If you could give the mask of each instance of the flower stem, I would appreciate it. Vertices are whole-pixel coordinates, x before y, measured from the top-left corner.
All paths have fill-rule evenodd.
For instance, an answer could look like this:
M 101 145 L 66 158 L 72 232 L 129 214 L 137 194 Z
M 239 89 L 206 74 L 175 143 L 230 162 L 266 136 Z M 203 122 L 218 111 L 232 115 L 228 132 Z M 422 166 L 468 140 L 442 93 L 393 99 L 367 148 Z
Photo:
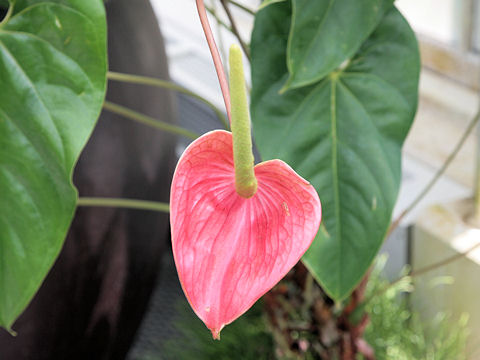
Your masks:
M 228 117 L 231 122 L 231 108 L 230 95 L 228 87 L 228 83 L 222 64 L 221 60 L 213 35 L 212 31 L 209 24 L 203 0 L 196 0 L 197 8 L 200 20 L 212 57 L 219 81 Z
M 445 266 L 456 261 L 466 257 L 472 252 L 480 247 L 480 243 L 477 243 L 465 251 L 451 256 L 435 263 L 426 266 L 417 270 L 411 271 L 406 275 L 399 277 L 388 284 L 383 288 L 371 295 L 364 303 L 368 303 L 372 299 L 383 294 L 392 287 L 398 283 L 408 278 L 412 278 L 416 277 Z
M 189 131 L 181 127 L 176 126 L 160 121 L 127 108 L 107 101 L 105 101 L 103 105 L 104 109 L 135 121 L 161 130 L 179 135 L 181 135 L 194 140 L 198 138 L 199 135 Z
M 215 113 L 217 117 L 222 123 L 226 129 L 229 129 L 229 125 L 225 118 L 224 113 L 209 101 L 203 97 L 183 87 L 168 81 L 163 80 L 151 77 L 141 76 L 136 75 L 113 72 L 109 71 L 107 74 L 108 79 L 114 81 L 119 81 L 129 83 L 145 85 L 158 87 L 173 90 L 185 94 L 194 98 L 202 102 L 211 108 Z
M 246 91 L 241 49 L 236 45 L 232 45 L 230 49 L 230 55 L 229 59 L 230 69 L 230 88 L 232 95 L 232 113 L 231 124 L 233 140 L 233 148 L 235 172 L 235 185 L 237 193 L 244 198 L 250 198 L 256 193 L 257 187 L 257 181 L 254 172 L 254 158 L 252 148 L 252 144 L 249 113 Z
M 77 206 L 109 207 L 113 207 L 133 209 L 154 211 L 165 212 L 169 212 L 169 204 L 160 202 L 147 201 L 141 200 L 118 198 L 87 197 L 80 197 L 77 201 Z

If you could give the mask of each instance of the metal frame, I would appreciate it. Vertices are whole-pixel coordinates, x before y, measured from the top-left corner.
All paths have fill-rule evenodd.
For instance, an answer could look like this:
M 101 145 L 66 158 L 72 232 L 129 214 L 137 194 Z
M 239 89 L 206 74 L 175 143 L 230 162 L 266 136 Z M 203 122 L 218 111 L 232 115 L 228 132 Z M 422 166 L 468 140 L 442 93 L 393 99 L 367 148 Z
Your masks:
M 454 44 L 457 49 L 461 51 L 466 52 L 470 51 L 472 47 L 473 30 L 474 22 L 474 4 L 475 0 L 456 0 L 455 3 L 454 24 L 454 28 L 456 31 L 454 35 Z
M 473 30 L 472 43 L 472 47 L 473 51 L 479 54 L 480 54 L 480 0 L 476 0 L 474 3 L 473 12 Z
M 454 47 L 446 45 L 425 37 L 419 36 L 419 42 L 422 59 L 422 65 L 427 68 L 443 75 L 470 88 L 475 91 L 480 91 L 480 54 L 459 50 Z
M 427 68 L 443 75 L 475 91 L 480 91 L 480 0 L 455 0 L 454 21 L 456 31 L 454 35 L 454 40 L 453 44 L 444 44 L 424 36 L 419 35 L 419 40 L 422 57 L 422 65 Z

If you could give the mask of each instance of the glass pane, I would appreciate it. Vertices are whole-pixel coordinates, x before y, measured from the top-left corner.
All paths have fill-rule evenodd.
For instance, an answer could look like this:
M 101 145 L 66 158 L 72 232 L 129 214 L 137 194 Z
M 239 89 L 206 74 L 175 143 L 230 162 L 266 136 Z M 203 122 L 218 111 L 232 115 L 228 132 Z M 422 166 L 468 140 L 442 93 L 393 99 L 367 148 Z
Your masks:
M 447 44 L 453 44 L 455 40 L 455 14 L 456 12 L 455 3 L 461 0 L 397 0 L 395 4 L 406 18 L 417 33 Z

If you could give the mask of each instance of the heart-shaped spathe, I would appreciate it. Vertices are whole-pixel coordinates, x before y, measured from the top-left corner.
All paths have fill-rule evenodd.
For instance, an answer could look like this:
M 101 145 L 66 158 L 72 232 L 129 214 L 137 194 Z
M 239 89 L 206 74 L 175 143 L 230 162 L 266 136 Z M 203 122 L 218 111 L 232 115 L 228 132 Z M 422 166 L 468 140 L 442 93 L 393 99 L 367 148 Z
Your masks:
M 253 197 L 246 199 L 236 194 L 231 132 L 216 130 L 202 136 L 189 145 L 178 162 L 172 183 L 170 202 L 170 216 L 173 253 L 180 281 L 186 296 L 194 311 L 211 331 L 214 338 L 218 338 L 222 328 L 240 316 L 279 281 L 299 260 L 313 241 L 321 222 L 321 207 L 319 198 L 314 188 L 281 160 L 271 160 L 256 165 L 254 169 L 259 188 Z

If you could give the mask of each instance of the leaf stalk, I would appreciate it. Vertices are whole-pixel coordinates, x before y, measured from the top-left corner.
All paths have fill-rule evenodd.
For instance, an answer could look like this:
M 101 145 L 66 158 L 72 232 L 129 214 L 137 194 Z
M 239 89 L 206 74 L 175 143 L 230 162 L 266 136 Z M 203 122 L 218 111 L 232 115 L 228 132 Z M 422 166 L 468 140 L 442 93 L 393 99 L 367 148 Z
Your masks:
M 167 203 L 132 199 L 116 198 L 88 197 L 80 197 L 77 201 L 77 206 L 81 206 L 85 207 L 89 206 L 96 207 L 109 207 L 124 208 L 150 211 L 169 212 L 169 204 Z
M 229 125 L 225 117 L 224 113 L 208 100 L 201 96 L 183 87 L 168 81 L 151 77 L 141 76 L 121 73 L 109 71 L 107 74 L 107 78 L 110 80 L 143 85 L 152 86 L 169 89 L 189 96 L 198 100 L 202 102 L 212 109 L 218 118 L 222 123 L 224 125 L 225 129 L 229 129 Z
M 160 130 L 183 136 L 189 138 L 193 140 L 197 139 L 199 135 L 181 127 L 169 124 L 132 110 L 120 105 L 105 101 L 103 105 L 104 109 L 145 125 L 156 128 Z

